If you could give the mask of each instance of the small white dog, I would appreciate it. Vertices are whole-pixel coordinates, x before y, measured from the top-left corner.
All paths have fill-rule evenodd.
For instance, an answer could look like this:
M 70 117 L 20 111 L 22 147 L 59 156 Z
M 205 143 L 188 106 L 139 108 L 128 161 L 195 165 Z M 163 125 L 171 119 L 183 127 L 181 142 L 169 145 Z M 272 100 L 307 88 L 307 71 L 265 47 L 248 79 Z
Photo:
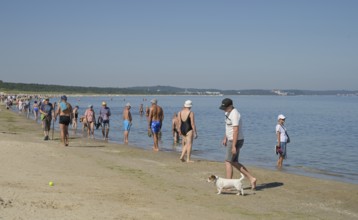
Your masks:
M 241 191 L 241 195 L 244 195 L 244 191 L 243 189 L 242 182 L 241 182 L 244 178 L 244 176 L 241 172 L 241 178 L 239 179 L 229 179 L 223 178 L 213 175 L 209 176 L 208 180 L 207 178 L 207 182 L 215 183 L 213 184 L 217 187 L 218 193 L 216 194 L 221 194 L 222 190 L 223 189 L 227 188 L 231 188 L 233 187 L 237 189 L 235 190 L 238 190 L 237 196 L 238 194 L 239 196 Z

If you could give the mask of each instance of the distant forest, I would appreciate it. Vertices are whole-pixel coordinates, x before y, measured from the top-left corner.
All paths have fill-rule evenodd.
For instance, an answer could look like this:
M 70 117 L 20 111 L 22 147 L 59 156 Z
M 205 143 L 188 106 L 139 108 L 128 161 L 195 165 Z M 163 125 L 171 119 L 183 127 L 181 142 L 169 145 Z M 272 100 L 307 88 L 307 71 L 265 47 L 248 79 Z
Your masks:
M 88 87 L 74 86 L 52 85 L 41 84 L 23 83 L 16 83 L 4 82 L 0 80 L 0 92 L 7 93 L 28 93 L 37 94 L 35 93 L 44 94 L 82 94 L 87 95 L 94 94 L 105 95 L 109 94 L 118 95 L 190 95 L 286 95 L 290 96 L 295 95 L 358 95 L 358 90 L 353 91 L 343 90 L 329 90 L 325 91 L 305 90 L 292 90 L 288 89 L 282 90 L 262 90 L 258 89 L 240 90 L 225 90 L 211 89 L 183 88 L 168 86 L 157 86 L 135 87 L 122 88 L 108 87 Z

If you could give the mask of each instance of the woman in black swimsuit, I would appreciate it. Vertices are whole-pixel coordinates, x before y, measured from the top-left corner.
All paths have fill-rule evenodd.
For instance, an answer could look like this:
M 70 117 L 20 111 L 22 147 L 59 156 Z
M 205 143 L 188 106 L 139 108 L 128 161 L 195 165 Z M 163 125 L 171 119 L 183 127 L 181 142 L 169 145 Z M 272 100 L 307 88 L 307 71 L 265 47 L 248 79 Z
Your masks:
M 179 123 L 179 132 L 182 137 L 182 152 L 180 158 L 181 161 L 192 162 L 190 159 L 192 148 L 193 139 L 197 137 L 197 133 L 196 129 L 194 116 L 194 112 L 191 111 L 192 103 L 190 100 L 186 100 L 184 104 L 184 108 L 178 113 Z M 185 161 L 184 157 L 186 153 L 187 158 Z

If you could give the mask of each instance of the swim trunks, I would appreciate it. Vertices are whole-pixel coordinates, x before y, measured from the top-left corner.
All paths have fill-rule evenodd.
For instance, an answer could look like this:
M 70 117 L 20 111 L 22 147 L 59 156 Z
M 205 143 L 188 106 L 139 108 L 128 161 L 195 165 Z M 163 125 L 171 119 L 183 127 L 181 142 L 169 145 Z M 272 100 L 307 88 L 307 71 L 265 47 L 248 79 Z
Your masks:
M 59 122 L 60 124 L 64 124 L 64 125 L 68 126 L 70 122 L 70 116 L 60 116 L 59 118 Z
M 161 122 L 159 121 L 152 121 L 151 125 L 151 129 L 153 133 L 159 133 L 159 132 L 161 128 Z
M 124 120 L 123 123 L 123 127 L 124 131 L 130 131 L 131 124 L 128 120 Z
M 33 109 L 36 113 L 40 110 L 39 109 L 38 107 L 33 107 Z

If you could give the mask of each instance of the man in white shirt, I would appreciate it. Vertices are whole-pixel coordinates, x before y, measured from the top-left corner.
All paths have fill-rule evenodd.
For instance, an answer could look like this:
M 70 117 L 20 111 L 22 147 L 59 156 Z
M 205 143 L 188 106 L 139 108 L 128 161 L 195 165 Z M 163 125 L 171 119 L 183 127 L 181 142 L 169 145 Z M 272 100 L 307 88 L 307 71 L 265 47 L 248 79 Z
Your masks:
M 226 132 L 222 142 L 223 146 L 227 146 L 226 159 L 225 158 L 226 171 L 226 178 L 232 179 L 233 175 L 233 167 L 234 167 L 247 177 L 250 181 L 252 190 L 255 190 L 257 179 L 251 175 L 245 166 L 240 163 L 238 159 L 241 147 L 243 146 L 244 140 L 241 115 L 236 108 L 234 108 L 232 100 L 227 98 L 222 100 L 222 104 L 219 108 L 225 111 Z

